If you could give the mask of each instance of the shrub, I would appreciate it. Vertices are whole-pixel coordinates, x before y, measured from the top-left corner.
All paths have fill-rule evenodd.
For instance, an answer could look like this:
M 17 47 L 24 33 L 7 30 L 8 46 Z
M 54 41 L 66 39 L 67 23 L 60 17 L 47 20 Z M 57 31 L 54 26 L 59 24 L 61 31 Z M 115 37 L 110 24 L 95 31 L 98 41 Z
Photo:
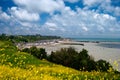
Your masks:
M 30 49 L 29 48 L 25 48 L 21 51 L 25 52 L 30 53 Z
M 70 47 L 68 48 L 62 48 L 62 49 L 55 52 L 51 52 L 51 55 L 50 55 L 48 60 L 55 63 L 64 65 L 65 66 L 73 68 L 79 70 L 88 70 L 86 71 L 96 70 L 96 68 L 95 61 L 91 60 L 89 54 L 88 56 L 88 51 L 84 49 L 82 49 L 82 50 L 79 54 L 74 48 Z
M 95 63 L 97 63 L 97 66 L 98 70 L 107 72 L 110 68 L 112 68 L 111 64 L 108 62 L 104 60 L 99 60 Z
M 76 50 L 75 52 L 75 49 L 71 47 L 69 48 L 60 48 L 62 49 L 55 52 L 51 52 L 51 55 L 50 55 L 48 60 L 55 63 L 65 65 L 63 66 L 73 67 L 71 68 L 75 68 L 77 67 L 73 65 L 77 64 L 75 65 L 79 64 L 75 62 L 79 61 L 77 59 L 78 54 Z
M 37 56 L 40 56 L 40 59 L 44 59 L 42 58 L 46 59 L 47 58 L 47 54 L 45 50 L 46 49 L 40 48 L 38 49 L 39 53 Z
M 63 64 L 61 65 L 69 67 L 79 70 L 86 71 L 94 71 L 92 70 L 96 71 L 98 70 L 101 71 L 106 71 L 111 67 L 112 69 L 112 67 L 109 63 L 104 60 L 100 60 L 96 62 L 95 62 L 93 57 L 88 55 L 88 51 L 84 49 L 78 53 L 74 48 L 70 47 L 68 48 L 63 48 L 55 52 L 53 52 L 52 50 L 51 55 L 48 56 L 48 60 L 55 63 L 59 64 Z
M 40 59 L 41 59 L 45 58 L 46 60 L 47 55 L 45 49 L 41 48 L 38 48 L 34 46 L 32 47 L 30 49 L 28 48 L 26 48 L 21 51 L 29 53 L 34 56 Z

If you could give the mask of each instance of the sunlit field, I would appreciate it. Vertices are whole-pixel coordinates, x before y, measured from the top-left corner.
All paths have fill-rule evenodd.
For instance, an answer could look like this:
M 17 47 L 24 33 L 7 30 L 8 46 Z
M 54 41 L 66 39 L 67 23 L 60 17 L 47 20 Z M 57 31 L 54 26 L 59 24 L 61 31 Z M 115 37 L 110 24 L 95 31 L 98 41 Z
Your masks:
M 116 74 L 110 69 L 109 68 L 109 72 L 104 72 L 94 71 L 90 72 L 84 71 L 78 71 L 71 68 L 69 68 L 59 65 L 51 63 L 44 59 L 42 60 L 40 60 L 31 55 L 27 53 L 21 52 L 11 43 L 6 41 L 7 42 L 0 41 L 0 80 L 89 80 L 117 80 L 115 79 L 119 80 L 120 78 L 120 74 Z

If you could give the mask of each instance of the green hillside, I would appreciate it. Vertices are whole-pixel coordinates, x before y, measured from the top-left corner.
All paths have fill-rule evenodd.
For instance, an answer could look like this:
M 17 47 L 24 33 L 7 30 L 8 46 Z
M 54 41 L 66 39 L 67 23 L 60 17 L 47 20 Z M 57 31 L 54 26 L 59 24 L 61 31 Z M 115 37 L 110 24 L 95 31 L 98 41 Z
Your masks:
M 69 68 L 59 65 L 54 64 L 49 62 L 46 60 L 40 60 L 31 55 L 27 53 L 21 52 L 10 42 L 6 41 L 0 41 L 0 80 L 89 80 L 113 80 L 120 79 L 120 75 L 118 74 L 116 74 L 111 70 L 110 69 L 108 73 L 104 72 L 95 71 L 89 72 L 79 71 Z

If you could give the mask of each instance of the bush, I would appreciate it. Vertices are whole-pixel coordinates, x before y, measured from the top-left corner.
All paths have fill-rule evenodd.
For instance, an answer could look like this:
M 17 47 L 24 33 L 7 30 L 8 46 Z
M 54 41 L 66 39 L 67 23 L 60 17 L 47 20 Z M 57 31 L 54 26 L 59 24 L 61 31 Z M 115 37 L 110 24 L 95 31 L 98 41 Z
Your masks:
M 30 49 L 28 48 L 26 48 L 21 51 L 29 53 L 34 56 L 40 59 L 41 59 L 45 58 L 46 60 L 47 56 L 45 49 L 41 48 L 38 48 L 34 46 L 32 47 Z
M 59 50 L 55 52 L 52 51 L 50 55 L 48 57 L 45 50 L 46 49 L 41 48 L 37 48 L 33 46 L 34 47 L 29 48 L 31 49 L 27 48 L 26 48 L 21 51 L 29 53 L 34 56 L 40 59 L 44 59 L 43 58 L 48 60 L 49 61 L 54 62 L 52 63 L 60 64 L 64 66 L 70 67 L 78 70 L 87 71 L 94 71 L 92 70 L 97 71 L 105 71 L 107 72 L 110 68 L 113 69 L 109 62 L 107 62 L 104 60 L 100 60 L 96 62 L 95 62 L 93 57 L 88 55 L 88 51 L 86 49 L 82 49 L 82 51 L 78 52 L 72 47 L 66 48 L 62 48 Z
M 80 64 L 79 62 L 80 67 L 79 65 L 80 70 L 89 71 L 96 70 L 96 62 L 92 59 L 94 58 L 90 58 L 92 57 L 88 55 L 88 51 L 86 49 L 82 49 L 82 50 L 79 54 L 79 60 Z
M 112 67 L 109 62 L 108 62 L 104 60 L 100 60 L 96 62 L 97 64 L 97 66 L 98 70 L 107 72 L 111 67 L 112 69 Z
M 84 49 L 78 53 L 74 48 L 70 47 L 68 48 L 62 48 L 62 49 L 55 52 L 51 52 L 51 55 L 48 56 L 48 60 L 55 63 L 59 64 L 63 64 L 61 65 L 69 67 L 79 70 L 86 71 L 94 71 L 92 70 L 96 71 L 98 70 L 101 71 L 106 71 L 111 67 L 112 69 L 112 66 L 107 62 L 103 60 L 98 60 L 100 61 L 95 62 L 93 57 L 88 55 L 88 51 Z
M 30 53 L 30 49 L 29 48 L 25 48 L 21 51 L 25 52 Z
M 73 68 L 79 70 L 88 70 L 86 71 L 96 70 L 96 68 L 95 61 L 91 60 L 89 54 L 88 56 L 88 51 L 84 49 L 79 53 L 73 48 L 71 47 L 67 48 L 62 48 L 62 49 L 55 52 L 51 52 L 51 55 L 50 55 L 48 60 L 55 63 L 64 65 L 65 66 Z

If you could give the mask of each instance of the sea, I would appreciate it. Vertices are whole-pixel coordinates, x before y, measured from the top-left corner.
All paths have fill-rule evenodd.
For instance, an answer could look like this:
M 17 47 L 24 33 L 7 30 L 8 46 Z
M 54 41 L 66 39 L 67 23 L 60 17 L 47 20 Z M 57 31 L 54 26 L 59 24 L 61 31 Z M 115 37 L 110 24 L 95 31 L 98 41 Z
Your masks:
M 95 42 L 100 44 L 97 44 L 97 46 L 100 46 L 110 48 L 116 48 L 120 49 L 120 38 L 69 38 L 72 40 L 80 42 Z

